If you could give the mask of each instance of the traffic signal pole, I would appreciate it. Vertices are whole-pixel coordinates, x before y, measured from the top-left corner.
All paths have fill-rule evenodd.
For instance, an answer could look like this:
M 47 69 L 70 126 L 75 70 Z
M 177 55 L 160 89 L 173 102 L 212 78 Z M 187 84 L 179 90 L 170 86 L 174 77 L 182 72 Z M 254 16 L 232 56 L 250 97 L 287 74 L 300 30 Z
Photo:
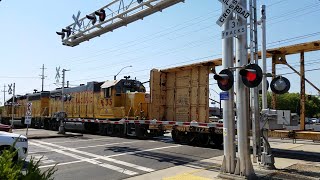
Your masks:
M 234 106 L 234 88 L 232 87 L 231 89 L 227 91 L 229 95 L 229 100 L 224 100 L 220 103 L 222 103 L 223 111 L 223 127 L 224 149 L 224 160 L 223 165 L 222 172 L 227 173 L 234 173 L 235 169 L 235 160 L 236 154 L 235 143 L 235 129 Z M 223 69 L 227 69 L 234 66 L 233 42 L 233 37 L 229 37 L 229 38 L 222 39 L 222 67 Z M 226 20 L 226 21 L 223 26 L 223 31 L 224 31 L 230 28 L 229 22 L 232 18 L 234 16 L 230 15 Z M 227 7 L 223 5 L 223 12 L 226 8 Z
M 252 165 L 249 148 L 249 126 L 248 121 L 249 123 L 248 110 L 248 89 L 243 83 L 241 79 L 240 70 L 238 67 L 236 70 L 236 82 L 237 84 L 236 89 L 237 95 L 236 93 L 237 103 L 237 120 L 238 154 L 237 163 L 235 173 L 236 174 L 250 178 L 255 176 L 254 170 Z M 239 37 L 236 39 L 236 66 L 239 67 L 243 66 L 247 64 L 247 30 L 245 27 L 245 33 L 237 36 Z M 247 24 L 246 20 L 244 20 L 238 16 L 237 17 L 240 26 Z M 239 4 L 243 6 L 243 7 L 247 7 L 247 0 L 240 0 Z

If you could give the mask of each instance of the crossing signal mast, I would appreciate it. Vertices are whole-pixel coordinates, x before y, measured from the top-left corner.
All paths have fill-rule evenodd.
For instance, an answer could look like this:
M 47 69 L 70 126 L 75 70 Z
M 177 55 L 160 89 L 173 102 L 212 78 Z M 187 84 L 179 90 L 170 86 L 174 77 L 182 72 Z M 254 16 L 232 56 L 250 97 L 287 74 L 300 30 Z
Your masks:
M 74 23 L 67 26 L 60 31 L 56 32 L 61 37 L 63 45 L 74 47 L 85 41 L 89 41 L 91 39 L 101 35 L 108 32 L 111 32 L 116 29 L 138 20 L 167 8 L 181 2 L 185 0 L 122 0 L 114 0 L 102 8 L 89 14 L 82 18 L 80 18 L 81 11 L 79 11 L 77 16 L 73 15 Z

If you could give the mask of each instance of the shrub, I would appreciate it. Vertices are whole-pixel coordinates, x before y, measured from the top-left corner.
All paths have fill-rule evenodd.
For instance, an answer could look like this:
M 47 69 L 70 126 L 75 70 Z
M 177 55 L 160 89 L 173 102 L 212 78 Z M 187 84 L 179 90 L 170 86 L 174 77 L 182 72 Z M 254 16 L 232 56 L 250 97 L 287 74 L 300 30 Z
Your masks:
M 34 161 L 34 158 L 31 158 L 30 161 L 24 169 L 24 160 L 19 160 L 15 162 L 14 163 L 13 159 L 17 153 L 17 151 L 15 151 L 11 148 L 7 150 L 3 150 L 1 155 L 0 156 L 0 179 L 7 180 L 52 180 L 54 179 L 53 174 L 57 171 L 55 166 L 46 170 L 42 172 L 39 167 L 41 159 L 41 157 L 38 161 Z

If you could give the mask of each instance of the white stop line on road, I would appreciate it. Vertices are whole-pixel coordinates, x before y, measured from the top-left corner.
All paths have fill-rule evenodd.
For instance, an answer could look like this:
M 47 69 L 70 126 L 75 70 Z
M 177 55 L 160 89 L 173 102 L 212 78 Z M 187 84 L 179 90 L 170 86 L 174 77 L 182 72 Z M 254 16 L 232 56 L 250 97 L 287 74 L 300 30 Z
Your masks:
M 94 154 L 92 153 L 87 152 L 78 150 L 73 148 L 69 148 L 62 146 L 46 142 L 38 141 L 34 141 L 43 145 L 47 145 L 53 147 L 60 148 L 60 150 L 66 150 L 80 154 L 81 154 L 95 158 L 101 159 L 107 161 L 117 164 L 123 165 L 128 167 L 137 169 L 143 171 L 147 172 L 151 172 L 155 170 L 150 168 L 145 167 L 130 163 L 118 160 L 103 156 Z
M 90 158 L 90 159 L 84 157 L 82 158 L 73 158 L 78 159 L 80 160 L 68 162 L 62 163 L 58 163 L 57 166 L 67 165 L 72 164 L 84 162 L 89 162 L 86 160 L 106 159 L 114 161 L 116 159 L 112 159 L 109 157 L 114 157 L 126 155 L 130 155 L 138 153 L 145 152 L 155 151 L 163 149 L 174 148 L 184 146 L 182 145 L 173 145 L 171 146 L 167 146 L 163 147 L 155 148 L 148 149 L 135 151 L 122 153 L 108 156 L 101 156 L 90 153 L 90 155 L 86 152 L 84 152 L 86 156 L 87 155 L 90 156 L 94 155 L 94 158 Z M 57 145 L 50 143 L 48 144 L 52 144 L 55 147 L 59 146 L 59 152 L 55 151 L 58 149 L 54 149 L 51 147 L 47 146 L 43 144 L 39 144 L 33 143 L 31 142 L 32 145 L 37 145 L 53 151 L 62 154 L 67 152 L 62 151 L 64 150 L 68 150 L 72 149 L 77 150 L 74 148 L 69 148 Z M 56 166 L 53 164 L 49 165 L 45 165 L 39 167 L 41 168 L 46 168 Z M 43 143 L 48 143 L 46 142 L 38 141 L 34 141 L 32 142 Z M 148 168 L 148 169 L 153 170 L 153 169 Z M 131 163 L 129 163 L 129 164 L 134 165 Z M 124 163 L 128 164 L 128 163 L 124 162 Z M 74 155 L 75 154 L 70 154 L 72 155 Z M 67 154 L 63 154 L 65 155 Z M 143 166 L 142 168 L 144 168 Z M 71 153 L 68 153 L 69 154 Z
M 51 150 L 51 149 L 55 152 L 68 156 L 72 157 L 73 158 L 86 162 L 97 165 L 101 167 L 105 167 L 105 168 L 109 169 L 125 174 L 132 176 L 132 175 L 136 175 L 139 173 L 132 171 L 119 167 L 109 164 L 100 162 L 96 160 L 86 158 L 86 157 L 81 156 L 73 154 L 68 152 L 64 152 L 63 150 L 56 149 L 52 149 L 52 147 L 46 146 L 42 144 L 32 143 L 34 142 L 28 142 L 31 144 L 35 146 L 37 146 L 46 149 Z M 40 141 L 36 141 L 37 143 L 42 142 Z

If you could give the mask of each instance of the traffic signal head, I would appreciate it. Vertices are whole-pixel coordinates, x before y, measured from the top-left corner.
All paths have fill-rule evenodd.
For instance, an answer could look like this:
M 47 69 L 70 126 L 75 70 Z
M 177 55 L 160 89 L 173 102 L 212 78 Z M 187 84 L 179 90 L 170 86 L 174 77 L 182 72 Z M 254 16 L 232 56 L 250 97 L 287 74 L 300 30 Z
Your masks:
M 221 90 L 226 91 L 227 91 L 232 88 L 234 81 L 233 74 L 230 70 L 226 69 L 224 69 L 218 74 L 214 75 L 214 79 L 217 80 L 218 85 Z
M 68 28 L 63 28 L 62 31 L 63 32 L 67 34 L 67 36 L 68 38 L 71 34 L 71 27 L 66 27 Z
M 239 72 L 242 77 L 242 81 L 246 87 L 252 88 L 256 87 L 260 84 L 262 80 L 262 76 L 263 76 L 261 68 L 256 64 L 249 64 L 245 66 L 245 68 L 240 70 L 240 72 Z
M 105 20 L 106 16 L 105 10 L 104 9 L 100 9 L 100 10 L 95 12 L 95 16 L 96 14 L 99 18 L 100 23 L 101 22 Z
M 280 76 L 279 76 L 275 78 L 271 81 L 270 87 L 273 92 L 277 94 L 283 94 L 289 91 L 290 87 L 290 82 L 287 78 Z
M 91 20 L 92 25 L 94 25 L 96 23 L 97 19 L 95 15 L 93 14 L 89 15 L 86 15 L 86 19 L 87 17 L 90 21 Z
M 61 39 L 64 39 L 65 37 L 65 33 L 63 32 L 57 32 L 55 33 L 61 36 Z
M 143 0 L 137 0 L 137 1 L 139 4 L 143 2 Z

